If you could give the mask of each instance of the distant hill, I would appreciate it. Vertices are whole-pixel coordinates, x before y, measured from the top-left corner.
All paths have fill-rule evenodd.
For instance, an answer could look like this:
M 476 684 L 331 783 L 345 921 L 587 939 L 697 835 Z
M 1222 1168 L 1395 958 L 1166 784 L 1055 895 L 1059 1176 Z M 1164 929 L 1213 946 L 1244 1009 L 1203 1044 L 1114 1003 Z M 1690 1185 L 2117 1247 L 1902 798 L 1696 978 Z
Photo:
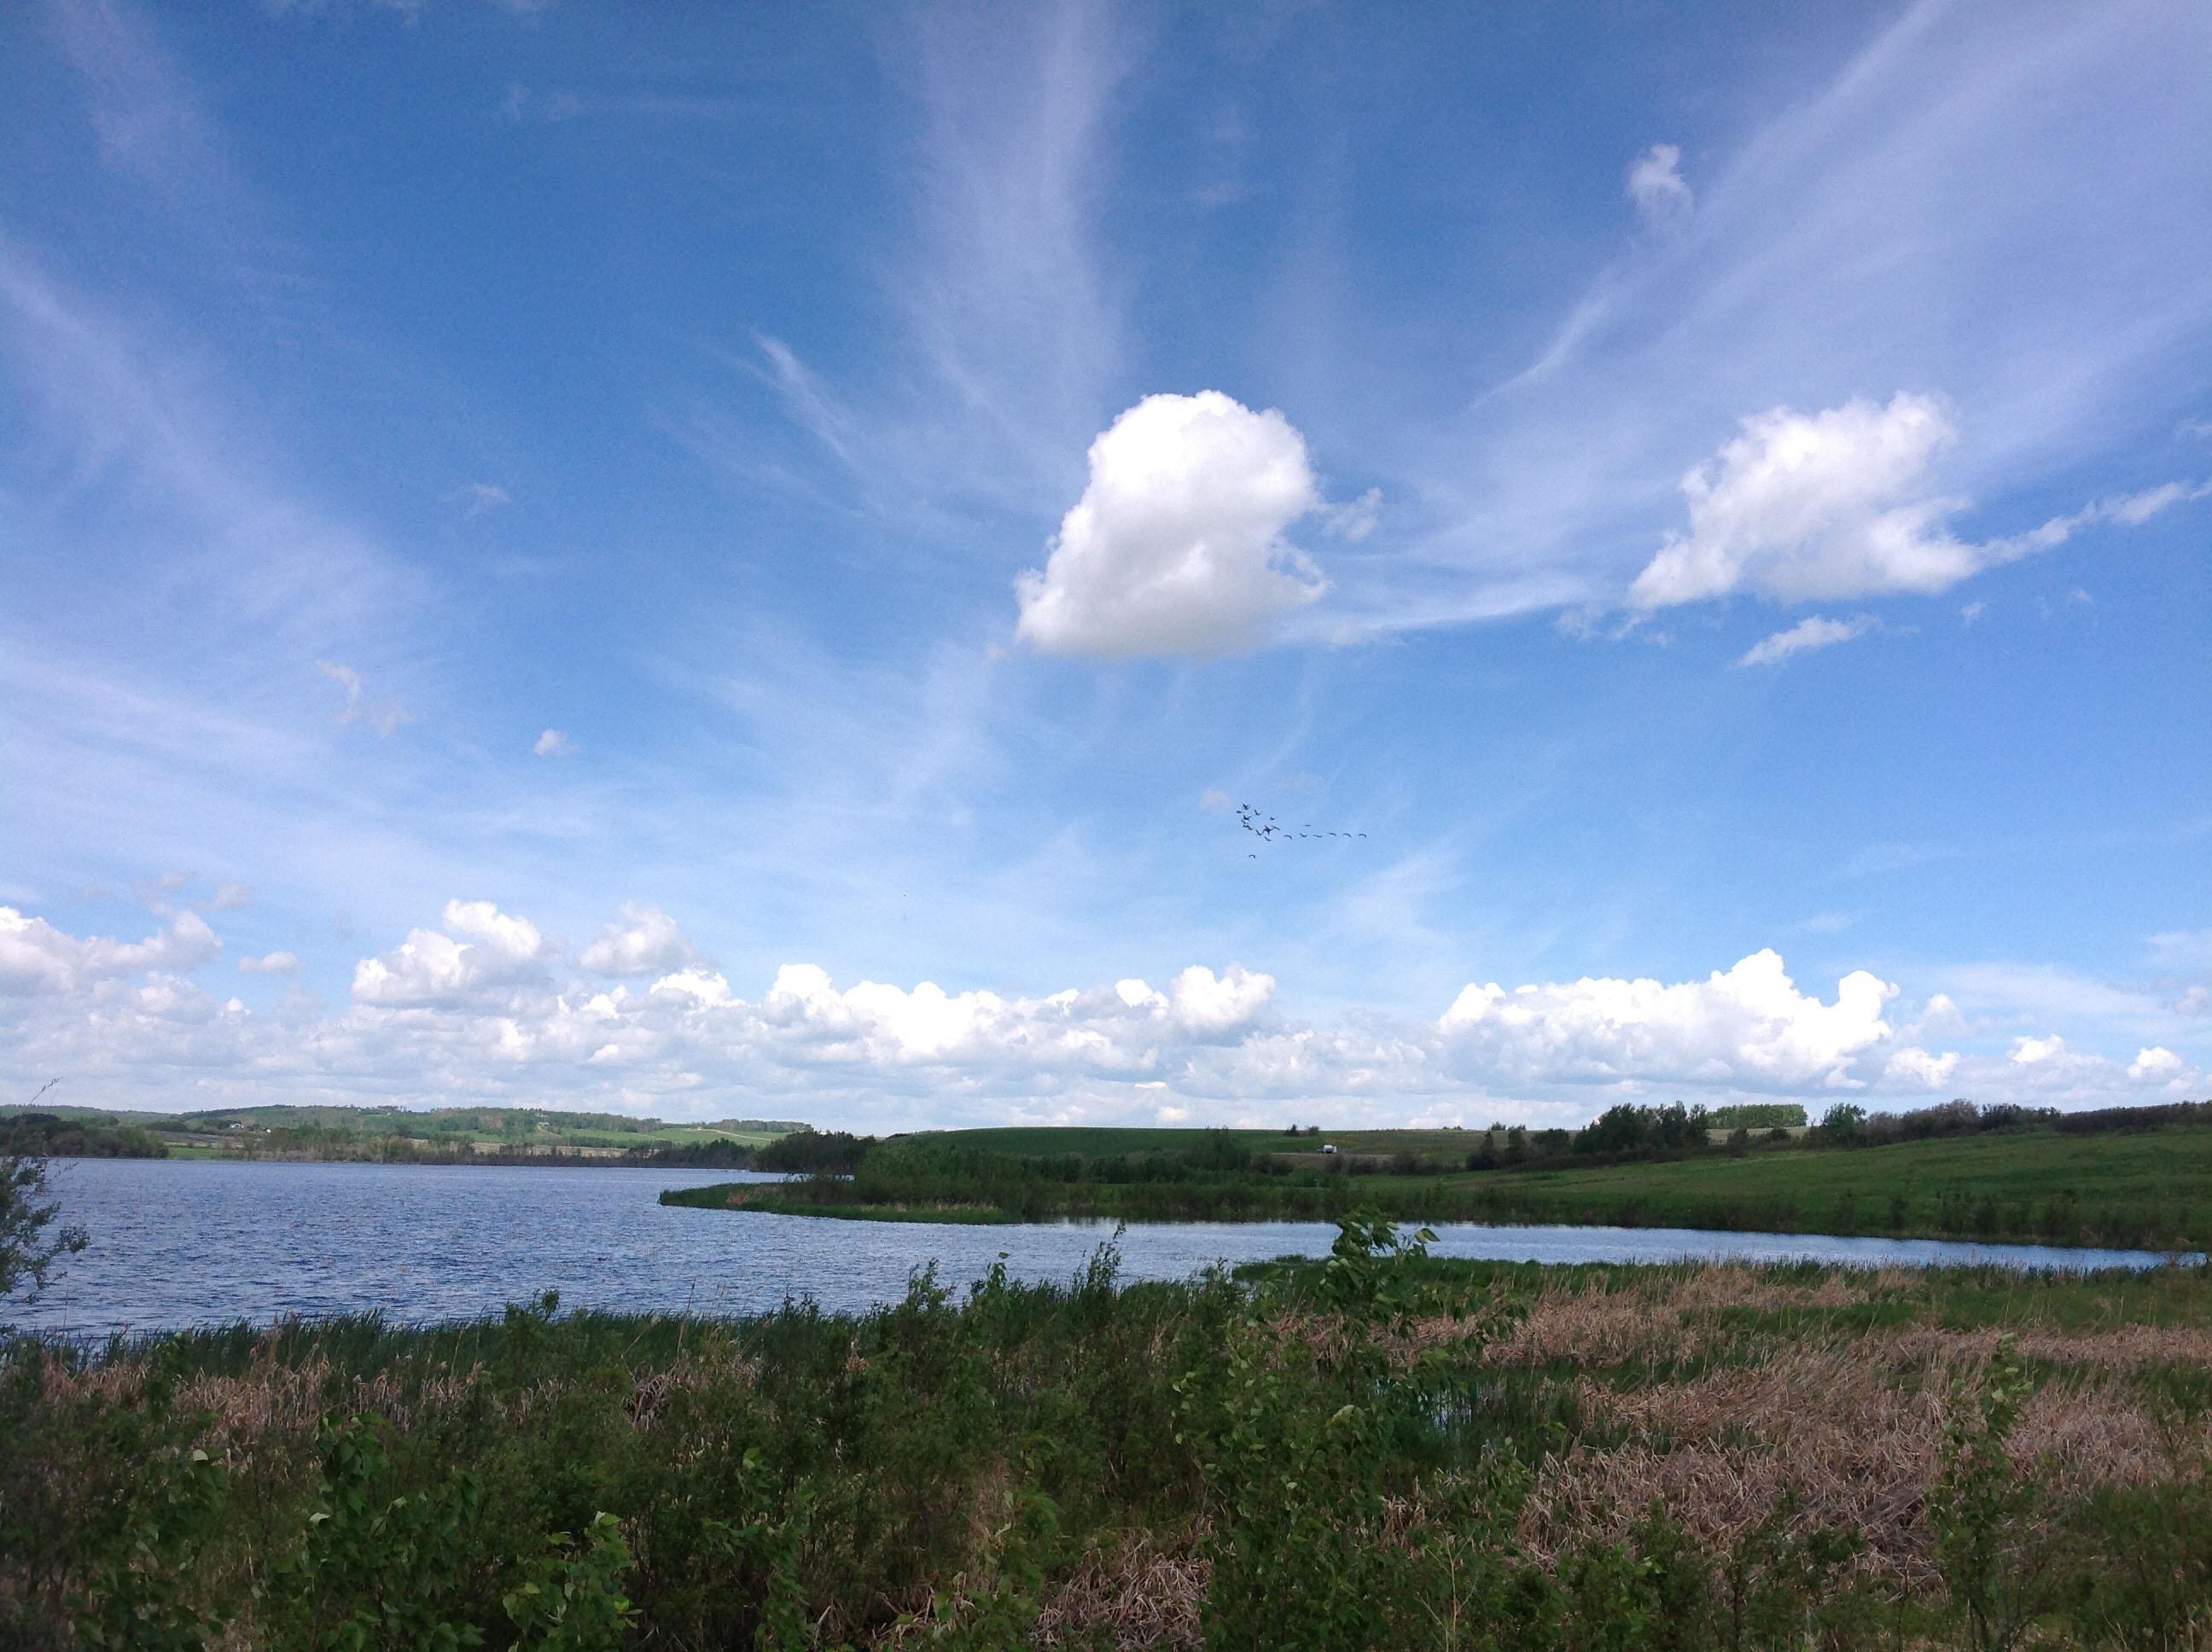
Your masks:
M 171 1113 L 148 1113 L 61 1105 L 0 1107 L 0 1128 L 23 1140 L 68 1144 L 27 1150 L 68 1156 L 122 1133 L 185 1156 L 376 1158 L 534 1158 L 562 1154 L 604 1158 L 665 1153 L 723 1163 L 735 1150 L 749 1150 L 811 1128 L 803 1121 L 738 1119 L 686 1124 L 617 1114 L 553 1109 L 474 1107 L 413 1109 L 395 1106 L 273 1105 Z M 38 1119 L 36 1127 L 8 1127 L 27 1116 Z

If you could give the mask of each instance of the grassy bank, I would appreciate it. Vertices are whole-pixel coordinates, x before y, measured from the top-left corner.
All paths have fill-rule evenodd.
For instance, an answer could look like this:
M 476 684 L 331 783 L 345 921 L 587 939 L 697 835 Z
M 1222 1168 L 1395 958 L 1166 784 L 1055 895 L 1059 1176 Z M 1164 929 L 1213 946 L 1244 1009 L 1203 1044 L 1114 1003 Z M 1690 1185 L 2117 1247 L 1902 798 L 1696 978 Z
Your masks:
M 916 1220 L 939 1210 L 963 1213 L 945 1219 L 1085 1218 L 1133 1220 L 1334 1219 L 1363 1206 L 1401 1220 L 1566 1224 L 1985 1239 L 2061 1244 L 2196 1248 L 2212 1238 L 2212 1127 L 2194 1124 L 2130 1133 L 2063 1134 L 2044 1128 L 1835 1147 L 1793 1139 L 1619 1163 L 1589 1163 L 1563 1154 L 1540 1169 L 1437 1170 L 1417 1145 L 1391 1145 L 1391 1133 L 1365 1133 L 1371 1155 L 1316 1162 L 1290 1153 L 1254 1153 L 1244 1133 L 1067 1131 L 1065 1151 L 1045 1152 L 1055 1133 L 981 1131 L 896 1139 L 869 1147 L 849 1176 L 670 1191 L 663 1202 L 705 1207 Z M 1462 1151 L 1482 1133 L 1454 1133 Z
M 925 1274 L 897 1306 L 853 1318 L 800 1307 L 737 1323 L 511 1310 L 504 1321 L 415 1332 L 366 1321 L 171 1336 L 90 1357 L 20 1346 L 0 1375 L 0 1639 L 9 1644 L 179 1646 L 878 1647 L 1686 1648 L 2190 1644 L 2211 1619 L 2212 1292 L 2193 1271 L 2060 1279 L 1980 1270 L 1858 1273 L 1803 1267 L 1555 1268 L 1433 1263 L 1355 1229 L 1329 1261 L 1253 1278 L 1115 1288 L 1110 1251 L 1065 1287 L 1026 1287 L 995 1276 L 957 1296 Z

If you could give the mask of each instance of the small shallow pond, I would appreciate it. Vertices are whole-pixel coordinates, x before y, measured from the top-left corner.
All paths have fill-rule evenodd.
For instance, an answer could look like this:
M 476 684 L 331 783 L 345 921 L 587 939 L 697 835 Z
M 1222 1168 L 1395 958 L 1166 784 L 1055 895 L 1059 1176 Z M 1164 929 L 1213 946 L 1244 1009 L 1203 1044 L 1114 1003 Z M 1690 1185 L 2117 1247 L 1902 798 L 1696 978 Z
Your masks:
M 50 1183 L 67 1219 L 89 1230 L 93 1246 L 70 1260 L 41 1303 L 7 1316 L 23 1328 L 80 1336 L 372 1310 L 413 1322 L 477 1317 L 550 1288 L 568 1306 L 738 1315 L 773 1309 L 787 1296 L 809 1296 L 830 1310 L 861 1309 L 902 1295 L 910 1270 L 933 1259 L 956 1285 L 980 1277 L 1004 1250 L 1011 1270 L 1024 1278 L 1066 1278 L 1112 1230 L 1096 1224 L 973 1226 L 844 1221 L 661 1207 L 662 1188 L 771 1177 L 631 1169 L 440 1167 L 157 1160 L 54 1160 Z M 1447 1255 L 1558 1262 L 1807 1259 L 1857 1265 L 1976 1263 L 2075 1269 L 2152 1266 L 2166 1259 L 2149 1252 L 1674 1230 L 1446 1224 L 1434 1249 Z M 1327 1250 L 1335 1230 L 1318 1222 L 1132 1225 L 1121 1240 L 1125 1277 L 1182 1278 L 1217 1260 L 1233 1263 Z

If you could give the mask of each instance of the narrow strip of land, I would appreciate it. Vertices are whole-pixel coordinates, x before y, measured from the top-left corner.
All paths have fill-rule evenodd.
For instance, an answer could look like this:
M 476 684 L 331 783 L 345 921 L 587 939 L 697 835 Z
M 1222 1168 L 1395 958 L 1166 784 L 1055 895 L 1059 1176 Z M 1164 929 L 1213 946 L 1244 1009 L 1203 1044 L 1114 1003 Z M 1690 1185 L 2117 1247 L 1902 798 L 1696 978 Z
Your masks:
M 2196 1249 L 2212 1238 L 2212 1127 L 2194 1120 L 2139 1130 L 2061 1130 L 2047 1123 L 1887 1141 L 1821 1138 L 1820 1132 L 1610 1152 L 1549 1151 L 1481 1132 L 1343 1132 L 1325 1139 L 1257 1132 L 1037 1130 L 953 1132 L 863 1142 L 832 1135 L 791 1139 L 780 1155 L 785 1168 L 815 1172 L 781 1183 L 722 1185 L 666 1193 L 667 1204 L 883 1220 L 1009 1222 L 1066 1218 L 1139 1220 L 1332 1219 L 1364 1209 L 1399 1220 L 1620 1225 Z M 809 1165 L 793 1151 L 802 1145 L 821 1160 Z

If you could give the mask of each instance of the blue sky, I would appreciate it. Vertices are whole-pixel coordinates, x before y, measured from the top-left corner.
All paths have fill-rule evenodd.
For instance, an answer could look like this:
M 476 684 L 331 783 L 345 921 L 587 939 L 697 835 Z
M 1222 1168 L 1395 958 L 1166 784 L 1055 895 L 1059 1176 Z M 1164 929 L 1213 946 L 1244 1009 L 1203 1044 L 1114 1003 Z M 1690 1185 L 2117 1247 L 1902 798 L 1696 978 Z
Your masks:
M 484 1100 L 885 1127 L 1006 1121 L 1576 1122 L 1619 1099 L 2116 1102 L 2201 1096 L 2212 1050 L 2212 14 L 2174 4 L 1656 8 L 656 9 L 477 3 L 140 6 L 84 0 L 0 13 L 0 1070 L 104 1104 Z M 1239 825 L 1247 802 L 1293 829 L 1358 835 L 1261 840 Z

